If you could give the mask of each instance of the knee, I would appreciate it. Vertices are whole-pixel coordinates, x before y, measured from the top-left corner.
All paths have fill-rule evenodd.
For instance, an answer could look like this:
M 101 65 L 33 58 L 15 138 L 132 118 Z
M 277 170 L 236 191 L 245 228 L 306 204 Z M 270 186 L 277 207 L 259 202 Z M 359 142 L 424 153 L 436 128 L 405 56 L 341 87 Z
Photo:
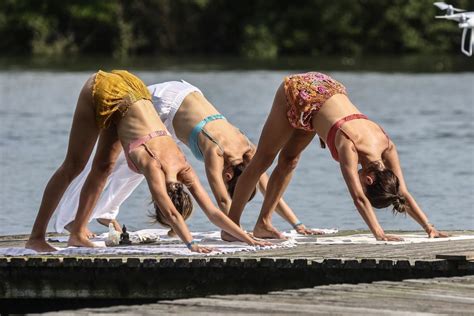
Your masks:
M 262 153 L 257 151 L 255 155 L 252 159 L 252 164 L 254 165 L 260 170 L 264 171 L 268 169 L 274 161 L 276 154 L 272 153 Z
M 66 177 L 72 181 L 75 178 L 82 172 L 85 167 L 87 163 L 87 160 L 73 159 L 66 159 L 61 166 L 60 169 L 61 172 L 66 175 Z
M 281 170 L 285 170 L 283 171 L 289 172 L 293 171 L 296 167 L 300 158 L 300 155 L 293 155 L 282 152 L 279 156 L 278 162 L 278 166 L 277 167 Z
M 91 172 L 98 175 L 107 177 L 111 174 L 113 170 L 115 165 L 115 161 L 108 161 L 104 162 L 94 162 L 92 167 Z

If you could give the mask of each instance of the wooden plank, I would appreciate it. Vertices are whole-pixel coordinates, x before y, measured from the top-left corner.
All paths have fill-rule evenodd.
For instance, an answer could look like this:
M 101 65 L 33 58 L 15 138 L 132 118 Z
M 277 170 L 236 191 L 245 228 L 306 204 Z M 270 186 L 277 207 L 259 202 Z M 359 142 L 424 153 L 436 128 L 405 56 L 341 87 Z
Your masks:
M 446 253 L 436 254 L 436 258 L 439 259 L 444 259 L 452 261 L 467 261 L 474 260 L 474 250 L 473 252 L 457 253 Z M 474 244 L 473 247 L 474 249 Z
M 474 276 L 415 280 L 408 280 L 400 282 L 390 282 L 386 281 L 363 284 L 340 284 L 321 286 L 310 288 L 272 292 L 264 294 L 218 295 L 202 298 L 184 299 L 132 306 L 117 306 L 102 308 L 81 309 L 74 311 L 69 311 L 68 315 L 108 314 L 177 315 L 198 315 L 221 314 L 246 315 L 270 314 L 277 315 L 297 314 L 306 315 L 342 314 L 387 315 L 409 315 L 458 314 L 467 315 L 471 314 L 474 307 Z M 58 315 L 62 312 L 44 314 L 47 315 Z

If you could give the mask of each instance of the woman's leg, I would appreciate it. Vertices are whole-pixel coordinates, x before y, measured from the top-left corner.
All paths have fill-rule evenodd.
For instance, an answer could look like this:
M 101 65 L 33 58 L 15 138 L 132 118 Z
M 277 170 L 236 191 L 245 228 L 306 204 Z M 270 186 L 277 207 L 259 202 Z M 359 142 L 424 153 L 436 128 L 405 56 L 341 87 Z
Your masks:
M 121 232 L 121 226 L 116 219 L 121 206 L 124 202 L 132 193 L 144 179 L 144 176 L 131 170 L 128 165 L 123 151 L 122 150 L 118 157 L 113 171 L 109 178 L 107 187 L 102 194 L 96 206 L 92 217 L 97 219 L 100 224 L 107 226 L 112 223 L 117 231 Z
M 286 100 L 283 84 L 279 88 L 276 93 L 271 111 L 263 128 L 259 141 L 255 155 L 247 166 L 237 182 L 231 208 L 229 212 L 229 216 L 236 224 L 240 225 L 240 218 L 244 208 L 250 197 L 253 190 L 256 186 L 262 174 L 269 168 L 279 151 L 287 142 L 294 130 L 288 121 L 286 111 L 287 111 Z M 228 241 L 227 234 L 223 234 L 223 237 Z
M 56 232 L 60 233 L 64 230 L 70 231 L 72 227 L 72 222 L 75 216 L 79 201 L 80 192 L 87 176 L 89 174 L 92 164 L 93 157 L 90 157 L 86 165 L 79 175 L 71 182 L 67 189 L 64 193 L 62 198 L 55 211 L 56 212 L 55 229 Z
M 78 208 L 71 232 L 68 244 L 70 246 L 77 246 L 94 247 L 94 244 L 87 238 L 87 224 L 97 202 L 105 186 L 108 177 L 111 173 L 114 167 L 118 156 L 121 150 L 121 144 L 118 138 L 115 124 L 101 131 L 96 151 L 90 172 L 81 191 Z
M 68 223 L 68 224 L 64 226 L 64 230 L 68 230 L 66 231 L 71 232 L 73 228 L 74 222 L 74 220 Z M 87 237 L 90 239 L 96 237 L 96 234 L 91 231 L 87 227 Z M 76 206 L 75 211 L 77 208 Z
M 271 220 L 272 213 L 280 200 L 291 179 L 302 152 L 312 140 L 317 133 L 298 130 L 295 129 L 291 137 L 280 152 L 277 165 L 270 176 L 261 211 L 258 219 L 253 231 L 254 237 L 265 238 L 284 238 L 284 236 L 272 225 Z
M 96 141 L 99 134 L 99 129 L 96 124 L 92 95 L 92 86 L 95 78 L 93 75 L 86 83 L 82 89 L 78 100 L 72 124 L 66 158 L 62 164 L 56 171 L 49 181 L 45 189 L 39 211 L 36 218 L 32 231 L 25 247 L 31 249 L 38 251 L 54 251 L 57 250 L 44 241 L 48 223 L 52 215 L 65 191 L 74 178 L 83 170 L 90 156 Z
M 123 150 L 118 157 L 111 175 L 107 178 L 106 188 L 102 193 L 89 220 L 96 219 L 101 224 L 107 227 L 111 222 L 117 231 L 121 232 L 120 224 L 116 219 L 120 207 L 142 181 L 144 176 L 134 172 L 129 168 Z M 74 220 L 78 207 L 81 190 L 88 175 L 92 167 L 93 157 L 91 157 L 86 166 L 79 176 L 73 181 L 63 197 L 62 201 L 58 207 L 59 212 L 56 221 L 56 230 L 61 232 L 63 228 L 71 232 Z M 88 231 L 89 238 L 95 237 L 94 233 Z

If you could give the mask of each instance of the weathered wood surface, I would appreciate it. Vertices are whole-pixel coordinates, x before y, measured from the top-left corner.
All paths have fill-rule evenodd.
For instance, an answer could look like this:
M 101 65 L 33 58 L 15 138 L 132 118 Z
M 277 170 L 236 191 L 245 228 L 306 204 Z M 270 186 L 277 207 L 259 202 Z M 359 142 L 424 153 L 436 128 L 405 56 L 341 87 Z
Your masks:
M 412 244 L 301 244 L 293 248 L 285 248 L 254 252 L 244 252 L 206 257 L 202 256 L 181 257 L 168 255 L 140 256 L 83 255 L 79 256 L 39 255 L 24 257 L 0 257 L 0 302 L 0 308 L 11 312 L 24 313 L 37 310 L 29 308 L 24 302 L 44 302 L 48 305 L 64 308 L 94 306 L 94 302 L 116 301 L 127 302 L 180 299 L 213 295 L 254 294 L 248 297 L 257 297 L 270 291 L 313 287 L 330 284 L 355 283 L 379 281 L 397 281 L 416 278 L 451 277 L 474 275 L 474 261 L 460 260 L 436 259 L 436 255 L 464 256 L 474 249 L 474 240 L 462 240 Z M 23 247 L 27 236 L 0 236 L 0 247 Z M 319 307 L 301 301 L 302 309 L 296 309 L 292 312 L 309 313 L 315 307 L 330 314 L 328 302 L 322 302 Z M 247 302 L 250 313 L 263 313 L 256 300 Z M 292 308 L 298 308 L 283 300 L 279 306 L 285 315 Z M 215 310 L 238 312 L 233 305 L 227 307 L 222 305 Z M 176 305 L 161 305 L 165 312 L 175 312 Z M 347 311 L 362 313 L 368 308 L 368 314 L 372 313 L 369 306 Z M 211 296 L 202 302 L 213 302 L 219 299 Z M 192 305 L 187 307 L 190 314 L 197 307 Z M 346 311 L 344 308 L 336 310 L 335 314 Z M 338 234 L 355 234 L 351 231 Z M 74 299 L 77 305 L 70 304 Z M 296 302 L 299 296 L 294 294 Z
M 444 259 L 454 261 L 469 261 L 474 260 L 474 248 L 472 252 L 461 253 L 461 252 L 456 253 L 442 254 L 437 254 L 436 257 L 438 259 Z
M 196 297 L 217 294 L 263 293 L 274 290 L 308 287 L 327 284 L 371 282 L 384 280 L 397 281 L 410 278 L 444 277 L 470 275 L 474 274 L 474 261 L 435 259 L 437 253 L 464 254 L 474 248 L 473 240 L 409 244 L 364 244 L 326 245 L 303 244 L 296 247 L 254 252 L 243 252 L 209 257 L 199 256 L 183 257 L 156 255 L 152 256 L 93 256 L 87 255 L 62 257 L 54 255 L 43 255 L 24 257 L 0 257 L 0 298 L 13 300 L 32 299 L 170 299 Z M 5 243 L 24 242 L 23 238 L 6 238 Z M 239 288 L 229 287 L 229 284 L 240 284 Z M 118 280 L 120 287 L 116 286 Z
M 419 260 L 436 259 L 436 255 L 440 254 L 463 255 L 474 252 L 474 240 L 463 240 L 459 241 L 442 241 L 427 243 L 403 244 L 341 244 L 299 245 L 293 248 L 284 248 L 267 250 L 255 252 L 241 252 L 233 254 L 218 255 L 207 257 L 250 258 L 258 258 L 262 257 L 273 258 L 294 258 L 320 260 L 327 258 L 362 259 L 391 259 Z M 26 241 L 28 235 L 18 235 L 16 236 L 0 236 L 0 248 L 13 247 L 23 247 Z M 342 231 L 335 235 L 319 236 L 315 238 L 330 238 L 334 236 L 341 236 L 362 233 L 369 233 L 366 231 Z M 151 257 L 170 258 L 179 258 L 176 256 L 169 255 L 149 256 L 138 256 L 134 255 L 133 257 L 147 258 Z M 451 234 L 474 234 L 474 231 L 452 231 Z M 99 256 L 86 256 L 89 257 L 103 257 L 128 258 L 121 255 L 113 256 L 109 255 Z M 65 243 L 54 243 L 53 245 L 60 247 L 65 247 Z M 398 231 L 393 233 L 401 235 L 408 233 Z M 54 255 L 49 255 L 46 257 L 54 257 Z
M 282 315 L 315 315 L 319 314 L 344 315 L 434 315 L 438 314 L 451 315 L 472 315 L 474 311 L 474 275 L 463 277 L 407 280 L 400 282 L 389 282 L 385 281 L 368 284 L 340 284 L 293 290 L 286 290 L 260 295 L 249 294 L 233 295 L 216 295 L 203 298 L 182 299 L 171 301 L 164 301 L 153 304 L 82 309 L 74 311 L 64 311 L 44 314 L 48 315 L 92 315 L 96 314 L 135 315 L 214 315 L 218 314 L 235 315 L 259 315 L 263 314 Z

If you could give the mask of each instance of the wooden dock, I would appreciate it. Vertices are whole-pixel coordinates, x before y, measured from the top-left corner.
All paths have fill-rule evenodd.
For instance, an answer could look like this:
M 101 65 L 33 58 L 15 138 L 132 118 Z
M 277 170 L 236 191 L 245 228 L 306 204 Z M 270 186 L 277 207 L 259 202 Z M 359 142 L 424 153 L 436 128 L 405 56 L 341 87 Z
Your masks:
M 359 284 L 339 284 L 292 290 L 279 291 L 261 295 L 252 294 L 230 295 L 216 295 L 203 298 L 181 299 L 150 304 L 139 305 L 81 309 L 74 311 L 62 311 L 58 313 L 46 313 L 47 316 L 64 315 L 92 315 L 96 314 L 105 315 L 214 315 L 260 315 L 264 314 L 281 315 L 394 315 L 474 315 L 474 276 L 461 277 L 407 280 L 398 282 L 389 282 L 385 281 Z
M 19 257 L 0 257 L 0 312 L 15 312 L 48 311 L 53 307 L 59 309 L 143 303 L 174 299 L 195 298 L 216 295 L 231 295 L 242 294 L 259 296 L 272 291 L 318 287 L 339 284 L 356 284 L 380 281 L 396 282 L 408 279 L 469 276 L 474 274 L 474 240 L 441 241 L 426 243 L 402 244 L 339 244 L 333 245 L 303 244 L 293 248 L 275 249 L 256 252 L 245 252 L 207 257 L 197 256 L 189 257 L 161 256 L 73 256 L 65 257 L 54 255 Z M 16 247 L 24 245 L 27 236 L 0 236 L 0 247 Z M 340 236 L 355 232 L 339 232 Z M 454 233 L 474 234 L 470 231 Z M 29 303 L 34 303 L 35 309 L 31 309 Z M 170 314 L 174 307 L 170 305 Z

